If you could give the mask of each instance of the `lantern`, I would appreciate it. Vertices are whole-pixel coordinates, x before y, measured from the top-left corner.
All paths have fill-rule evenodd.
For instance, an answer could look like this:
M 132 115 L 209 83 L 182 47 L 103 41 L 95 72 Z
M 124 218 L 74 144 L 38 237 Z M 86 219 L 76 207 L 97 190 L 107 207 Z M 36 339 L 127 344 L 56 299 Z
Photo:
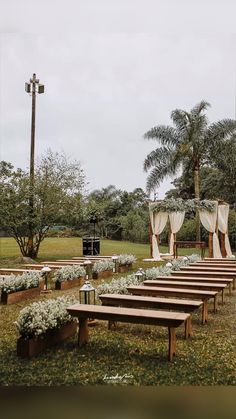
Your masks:
M 86 281 L 79 291 L 79 299 L 81 304 L 91 304 L 95 305 L 95 288 L 91 285 L 89 281 Z
M 86 271 L 86 280 L 90 279 L 92 276 L 91 268 L 92 262 L 89 260 L 85 260 L 83 264 L 84 264 Z
M 143 278 L 143 273 L 141 269 L 139 268 L 137 272 L 135 273 L 135 277 L 138 281 L 138 283 L 139 281 L 140 283 Z
M 118 256 L 117 255 L 113 255 L 112 258 L 113 264 L 114 262 L 113 272 L 116 273 L 117 273 L 118 270 L 117 267 Z
M 42 275 L 42 277 L 43 275 L 45 279 L 44 290 L 44 291 L 48 291 L 48 276 L 51 271 L 51 268 L 49 266 L 45 266 L 41 269 Z

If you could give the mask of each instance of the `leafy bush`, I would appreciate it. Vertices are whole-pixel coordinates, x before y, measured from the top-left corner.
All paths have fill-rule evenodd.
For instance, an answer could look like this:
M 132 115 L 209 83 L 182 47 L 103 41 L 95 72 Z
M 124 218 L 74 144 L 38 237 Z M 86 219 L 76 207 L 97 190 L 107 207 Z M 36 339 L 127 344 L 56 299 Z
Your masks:
M 98 262 L 97 262 L 93 265 L 92 272 L 94 273 L 98 273 L 103 272 L 109 270 L 114 270 L 112 269 L 116 266 L 115 265 L 111 260 L 102 260 Z
M 37 272 L 28 272 L 18 276 L 11 274 L 13 275 L 7 276 L 1 280 L 0 285 L 2 292 L 10 293 L 18 291 L 25 290 L 30 288 L 34 288 L 39 286 L 39 282 L 41 278 L 41 273 Z
M 101 282 L 97 289 L 98 295 L 103 294 L 109 293 L 114 294 L 128 294 L 127 287 L 131 285 L 139 285 L 143 282 L 143 278 L 139 279 L 135 277 L 135 274 L 132 274 L 125 277 L 122 277 L 118 279 L 113 279 L 109 284 L 104 281 Z
M 135 274 L 128 275 L 128 276 L 117 279 L 113 279 L 109 284 L 104 281 L 99 285 L 97 289 L 98 295 L 103 294 L 109 293 L 111 294 L 115 293 L 120 294 L 128 294 L 127 287 L 131 285 L 138 285 L 142 284 L 144 279 L 155 279 L 159 276 L 166 276 L 170 275 L 172 271 L 180 269 L 180 267 L 185 266 L 199 259 L 199 256 L 195 254 L 192 255 L 185 258 L 187 259 L 176 260 L 172 261 L 171 266 L 164 265 L 160 267 L 147 269 L 144 273 L 144 275 L 136 279 Z
M 49 330 L 58 328 L 64 324 L 72 320 L 72 318 L 69 314 L 66 309 L 70 304 L 74 304 L 78 302 L 74 296 L 70 297 L 60 297 L 56 299 L 50 299 L 45 301 L 35 302 L 26 307 L 20 311 L 18 319 L 15 323 L 18 330 L 21 336 L 27 339 L 40 336 Z
M 126 265 L 130 265 L 136 261 L 136 257 L 134 255 L 130 254 L 121 254 L 117 256 L 119 257 L 118 258 L 117 260 L 118 264 L 122 266 Z
M 69 280 L 76 279 L 74 278 L 84 277 L 86 273 L 85 269 L 83 267 L 76 265 L 72 265 L 74 266 L 64 266 L 61 268 L 55 271 L 53 278 L 53 281 L 56 282 L 63 282 Z

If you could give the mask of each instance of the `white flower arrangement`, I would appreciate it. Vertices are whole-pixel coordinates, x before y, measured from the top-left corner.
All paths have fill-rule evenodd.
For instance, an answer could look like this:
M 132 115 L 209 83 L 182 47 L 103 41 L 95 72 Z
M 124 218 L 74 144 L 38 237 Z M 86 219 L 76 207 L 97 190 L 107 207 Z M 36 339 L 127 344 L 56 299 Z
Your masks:
M 202 201 L 195 199 L 191 199 L 185 200 L 181 198 L 168 198 L 170 199 L 165 199 L 161 201 L 154 202 L 150 204 L 150 209 L 154 212 L 163 212 L 172 213 L 170 212 L 196 211 L 197 209 L 201 210 L 205 210 L 209 212 L 213 212 L 215 207 L 215 206 L 214 202 L 207 200 L 202 200 Z
M 122 254 L 118 255 L 117 263 L 121 266 L 125 266 L 130 265 L 136 261 L 136 257 L 134 255 L 130 254 Z
M 135 274 L 132 274 L 125 277 L 122 277 L 118 279 L 113 279 L 109 284 L 104 281 L 97 287 L 97 291 L 98 295 L 103 294 L 109 293 L 114 294 L 128 294 L 127 287 L 131 285 L 140 285 L 143 281 L 143 279 L 139 279 L 135 277 Z
M 24 290 L 31 288 L 35 288 L 39 286 L 39 282 L 41 278 L 41 271 L 40 273 L 35 271 L 31 272 L 27 272 L 17 276 L 12 274 L 2 279 L 0 283 L 0 287 L 2 291 L 3 292 L 7 293 L 11 293 Z
M 68 280 L 72 280 L 76 278 L 83 277 L 86 275 L 86 271 L 85 270 L 82 266 L 74 265 L 72 266 L 64 266 L 61 268 L 55 271 L 53 278 L 53 281 L 56 282 L 63 282 Z
M 131 285 L 139 285 L 143 283 L 144 279 L 155 279 L 159 276 L 169 276 L 172 271 L 180 269 L 180 267 L 185 266 L 199 259 L 199 255 L 194 254 L 190 256 L 185 259 L 177 260 L 172 261 L 172 266 L 168 266 L 164 265 L 160 267 L 154 267 L 146 270 L 144 275 L 138 278 L 133 274 L 117 279 L 113 278 L 111 282 L 107 284 L 104 280 L 97 288 L 98 295 L 107 293 L 114 294 L 128 294 L 127 287 Z
M 114 262 L 113 262 L 110 260 L 101 260 L 101 261 L 94 263 L 92 270 L 93 273 L 98 273 L 110 270 L 114 270 L 113 269 L 115 266 Z
M 26 307 L 20 311 L 18 319 L 15 323 L 18 330 L 20 334 L 23 338 L 28 339 L 41 336 L 49 330 L 58 328 L 66 323 L 70 322 L 72 318 L 69 314 L 66 309 L 69 305 L 74 304 L 78 302 L 73 295 L 69 297 L 60 297 L 56 299 L 50 299 L 45 301 L 35 302 Z

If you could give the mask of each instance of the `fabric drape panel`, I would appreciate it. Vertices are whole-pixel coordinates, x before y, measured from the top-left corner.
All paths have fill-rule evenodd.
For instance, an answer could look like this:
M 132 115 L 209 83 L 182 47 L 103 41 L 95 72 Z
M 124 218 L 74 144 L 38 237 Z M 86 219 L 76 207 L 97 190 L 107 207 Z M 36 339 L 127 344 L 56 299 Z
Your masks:
M 185 213 L 185 211 L 181 212 L 173 212 L 169 214 L 169 216 L 171 231 L 170 240 L 169 253 L 172 254 L 174 253 L 174 234 L 176 234 L 180 229 L 181 228 L 184 221 Z
M 150 209 L 150 220 L 152 232 L 152 257 L 156 260 L 161 260 L 158 244 L 157 239 L 155 235 L 154 215 L 154 214 Z
M 209 212 L 205 210 L 199 210 L 199 212 L 200 220 L 205 229 L 210 232 L 213 233 L 213 257 L 216 258 L 222 258 L 222 256 L 220 248 L 219 241 L 218 237 L 216 233 L 216 225 L 217 219 L 218 203 L 214 201 L 215 205 L 215 208 L 214 212 Z
M 152 232 L 152 250 L 153 248 L 152 257 L 156 260 L 162 260 L 160 254 L 159 246 L 158 243 L 156 235 L 160 235 L 164 229 L 168 220 L 168 214 L 163 212 L 154 213 L 150 210 L 150 217 Z
M 229 205 L 227 204 L 223 204 L 225 205 L 219 205 L 218 208 L 218 225 L 219 231 L 225 235 L 225 245 L 226 255 L 227 257 L 231 257 L 233 256 L 230 245 L 228 234 L 228 223 L 229 209 Z

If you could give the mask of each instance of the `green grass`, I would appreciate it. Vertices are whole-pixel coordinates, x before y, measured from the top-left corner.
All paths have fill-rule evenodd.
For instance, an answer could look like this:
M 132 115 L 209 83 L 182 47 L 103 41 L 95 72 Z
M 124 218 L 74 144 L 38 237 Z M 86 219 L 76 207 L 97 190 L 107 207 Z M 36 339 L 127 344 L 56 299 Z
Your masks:
M 48 259 L 53 260 L 64 258 L 70 258 L 74 256 L 82 256 L 82 238 L 72 237 L 74 238 L 47 238 L 42 242 L 38 256 L 38 260 L 40 261 Z M 131 253 L 136 255 L 137 259 L 141 261 L 144 258 L 150 258 L 150 246 L 146 244 L 133 243 L 125 241 L 101 240 L 100 247 L 101 255 L 111 255 L 115 253 L 119 254 L 122 253 Z M 0 259 L 13 258 L 20 256 L 19 248 L 16 242 L 13 238 L 0 238 Z M 179 255 L 197 253 L 199 249 L 179 249 Z M 161 246 L 161 252 L 165 253 L 168 252 L 167 247 Z
M 132 325 L 119 323 L 116 329 L 109 331 L 107 327 L 107 322 L 99 321 L 97 326 L 90 329 L 90 343 L 84 348 L 78 349 L 76 337 L 70 339 L 35 358 L 28 360 L 18 358 L 16 354 L 16 343 L 18 334 L 14 324 L 21 309 L 32 302 L 28 301 L 8 306 L 0 305 L 0 385 L 47 385 L 90 385 L 98 384 L 107 385 L 106 376 L 129 376 L 126 380 L 118 380 L 117 385 L 192 385 L 236 385 L 236 379 L 235 320 L 236 290 L 231 297 L 226 294 L 226 304 L 222 307 L 220 303 L 218 313 L 214 315 L 212 304 L 209 305 L 209 321 L 207 325 L 201 326 L 201 311 L 193 314 L 193 327 L 194 335 L 190 340 L 184 340 L 184 327 L 177 328 L 177 354 L 172 363 L 167 361 L 168 338 L 166 328 L 154 327 L 142 325 Z M 40 259 L 55 259 L 59 257 L 69 257 L 81 254 L 81 239 L 46 239 L 39 254 Z M 101 242 L 102 254 L 122 253 L 127 252 L 136 254 L 139 260 L 134 269 L 141 263 L 141 258 L 149 256 L 149 246 L 105 240 Z M 2 266 L 6 261 L 19 255 L 12 239 L 1 239 L 1 248 Z M 49 298 L 54 298 L 60 295 L 72 294 L 79 298 L 79 289 L 75 288 L 64 292 L 55 291 L 50 295 L 43 295 L 34 301 Z M 98 285 L 99 281 L 93 281 L 94 287 Z M 191 254 L 194 250 L 187 249 Z M 143 262 L 144 267 L 149 266 Z

